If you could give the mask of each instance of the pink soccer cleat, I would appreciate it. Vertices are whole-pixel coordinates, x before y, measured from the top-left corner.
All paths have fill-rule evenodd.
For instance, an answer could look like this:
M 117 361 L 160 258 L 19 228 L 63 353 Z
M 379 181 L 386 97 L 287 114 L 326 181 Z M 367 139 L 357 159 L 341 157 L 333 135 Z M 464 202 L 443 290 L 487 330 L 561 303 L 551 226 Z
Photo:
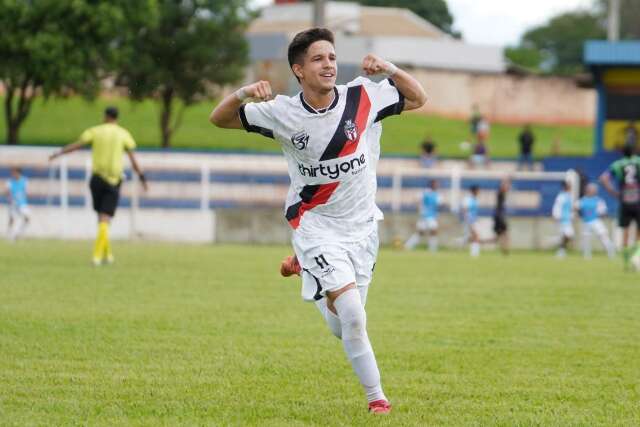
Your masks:
M 293 255 L 285 258 L 282 262 L 280 268 L 280 272 L 283 277 L 288 277 L 295 274 L 300 275 L 301 271 L 301 267 L 295 255 Z
M 388 401 L 381 399 L 369 403 L 368 408 L 369 412 L 373 414 L 390 414 L 392 407 Z

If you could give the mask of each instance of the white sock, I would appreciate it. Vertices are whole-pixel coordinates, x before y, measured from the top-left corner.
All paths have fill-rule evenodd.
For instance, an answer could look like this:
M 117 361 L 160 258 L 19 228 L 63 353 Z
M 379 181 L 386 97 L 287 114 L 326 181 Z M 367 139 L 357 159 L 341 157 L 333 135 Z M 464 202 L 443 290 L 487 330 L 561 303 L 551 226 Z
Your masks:
M 615 258 L 615 248 L 612 242 L 607 234 L 600 235 L 601 241 L 607 252 L 608 257 L 612 259 Z
M 18 224 L 17 225 L 17 220 L 14 220 L 13 223 L 8 226 L 8 231 L 7 236 L 8 240 L 13 241 L 15 240 L 16 236 L 16 232 Z
M 332 312 L 327 306 L 327 301 L 326 297 L 319 300 L 315 301 L 315 305 L 316 305 L 333 335 L 340 339 L 342 338 L 342 329 L 340 320 L 337 315 Z
M 589 234 L 583 236 L 583 257 L 588 259 L 592 257 L 591 248 L 591 235 Z
M 429 239 L 429 248 L 431 252 L 436 252 L 438 248 L 438 238 L 435 236 L 431 236 Z
M 480 244 L 477 242 L 472 242 L 470 245 L 470 254 L 472 257 L 476 257 L 480 255 Z
M 366 314 L 360 298 L 360 293 L 355 289 L 350 289 L 339 296 L 334 302 L 342 327 L 342 340 L 345 351 L 354 371 L 358 377 L 365 391 L 368 402 L 386 398 L 381 387 L 380 376 L 376 361 L 366 330 Z
M 414 249 L 417 244 L 418 244 L 420 240 L 420 236 L 418 233 L 414 233 L 406 242 L 405 244 L 405 248 L 410 250 Z
M 20 237 L 22 235 L 28 224 L 28 220 L 24 217 L 21 217 L 16 223 L 16 228 L 15 237 L 16 239 Z

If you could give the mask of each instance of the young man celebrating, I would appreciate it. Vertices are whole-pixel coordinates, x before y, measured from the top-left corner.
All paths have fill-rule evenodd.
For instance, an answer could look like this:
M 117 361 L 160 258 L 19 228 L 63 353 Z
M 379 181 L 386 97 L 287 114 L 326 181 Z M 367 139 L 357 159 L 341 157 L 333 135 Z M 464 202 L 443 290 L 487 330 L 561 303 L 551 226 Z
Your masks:
M 120 188 L 123 176 L 123 152 L 127 153 L 133 168 L 138 175 L 145 191 L 147 190 L 146 180 L 137 162 L 133 152 L 136 146 L 135 142 L 130 133 L 118 124 L 118 110 L 114 107 L 108 107 L 105 111 L 104 123 L 85 130 L 77 141 L 64 147 L 58 152 L 50 156 L 50 160 L 79 149 L 86 145 L 92 145 L 92 166 L 93 172 L 90 182 L 90 186 L 94 209 L 98 215 L 98 232 L 94 248 L 92 263 L 97 266 L 105 262 L 110 264 L 114 262 L 109 236 L 109 226 L 117 208 Z
M 422 106 L 426 101 L 425 91 L 414 78 L 391 63 L 371 54 L 363 58 L 362 69 L 368 75 L 383 75 L 387 78 L 378 83 L 359 77 L 347 84 L 336 86 L 337 66 L 333 35 L 328 29 L 314 28 L 297 34 L 287 49 L 291 69 L 303 89 L 294 97 L 276 96 L 273 100 L 269 82 L 260 81 L 242 88 L 225 98 L 211 113 L 210 121 L 220 127 L 256 132 L 279 142 L 288 164 L 291 183 L 285 207 L 285 216 L 293 230 L 292 243 L 302 270 L 302 295 L 305 300 L 316 302 L 333 333 L 342 340 L 345 352 L 365 391 L 371 413 L 388 413 L 392 409 L 382 390 L 377 364 L 366 330 L 366 316 L 364 305 L 378 250 L 377 221 L 383 217 L 375 203 L 376 183 L 376 163 L 379 155 L 380 121 L 386 117 Z M 242 104 L 249 97 L 263 102 Z

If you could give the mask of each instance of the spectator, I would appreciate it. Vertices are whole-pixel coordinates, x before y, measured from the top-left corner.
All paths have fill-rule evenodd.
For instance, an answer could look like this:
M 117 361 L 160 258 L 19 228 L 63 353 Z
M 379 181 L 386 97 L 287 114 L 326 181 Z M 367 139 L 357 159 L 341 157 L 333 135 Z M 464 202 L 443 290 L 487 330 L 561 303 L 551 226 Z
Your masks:
M 489 135 L 489 123 L 482 115 L 478 124 L 477 135 L 477 140 L 474 145 L 469 164 L 470 168 L 475 168 L 488 167 L 489 163 L 489 152 L 487 142 Z
M 472 109 L 472 113 L 470 117 L 470 126 L 471 140 L 477 143 L 478 131 L 479 125 L 482 118 L 477 104 L 473 104 Z
M 535 137 L 533 133 L 529 124 L 526 124 L 519 135 L 518 139 L 519 143 L 520 149 L 518 164 L 518 170 L 524 170 L 526 165 L 527 170 L 533 170 L 533 160 L 532 156 L 533 146 L 535 141 Z
M 437 160 L 436 149 L 436 145 L 430 136 L 427 136 L 421 145 L 421 149 L 420 162 L 422 167 L 426 168 L 430 168 L 434 166 Z

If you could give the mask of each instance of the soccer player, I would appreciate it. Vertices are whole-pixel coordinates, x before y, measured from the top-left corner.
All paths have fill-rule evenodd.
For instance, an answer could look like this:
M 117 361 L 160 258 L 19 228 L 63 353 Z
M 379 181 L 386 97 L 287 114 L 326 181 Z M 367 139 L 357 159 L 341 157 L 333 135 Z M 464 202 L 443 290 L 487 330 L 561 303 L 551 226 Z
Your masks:
M 633 148 L 629 146 L 625 146 L 623 150 L 623 157 L 610 165 L 608 169 L 600 177 L 600 181 L 608 192 L 619 200 L 619 210 L 618 225 L 623 228 L 623 252 L 624 268 L 628 270 L 630 258 L 633 258 L 635 268 L 640 270 L 640 249 L 638 229 L 640 226 L 640 159 L 633 154 Z M 636 225 L 635 236 L 631 237 L 630 232 L 630 226 L 633 221 Z M 612 183 L 612 178 L 617 186 L 617 190 Z
M 506 218 L 506 196 L 511 187 L 511 183 L 509 178 L 504 178 L 500 183 L 499 189 L 496 194 L 496 204 L 493 216 L 493 230 L 495 234 L 494 241 L 498 243 L 503 254 L 508 254 L 509 250 L 509 243 L 508 226 Z
M 560 243 L 556 253 L 556 258 L 564 258 L 569 245 L 574 235 L 574 231 L 572 222 L 574 209 L 572 197 L 570 191 L 570 184 L 565 180 L 562 185 L 562 190 L 556 197 L 552 210 L 552 217 L 558 221 L 560 236 Z
M 587 185 L 585 194 L 578 202 L 578 210 L 583 223 L 583 256 L 587 259 L 591 258 L 591 240 L 592 234 L 596 234 L 606 250 L 609 257 L 612 258 L 615 256 L 615 249 L 604 224 L 600 218 L 606 214 L 607 210 L 605 202 L 597 194 L 597 186 L 592 183 Z
M 27 179 L 22 173 L 21 169 L 14 166 L 11 170 L 11 176 L 7 183 L 7 187 L 9 207 L 8 238 L 10 241 L 14 241 L 22 235 L 30 220 L 30 212 L 27 201 Z
M 436 252 L 438 247 L 438 240 L 437 236 L 438 228 L 438 208 L 441 203 L 441 198 L 437 191 L 438 185 L 438 180 L 431 180 L 427 189 L 423 192 L 421 197 L 420 212 L 421 216 L 416 225 L 417 231 L 409 238 L 405 244 L 405 248 L 411 250 L 420 242 L 421 237 L 428 233 L 428 243 L 430 252 Z
M 464 233 L 466 241 L 468 241 L 470 246 L 470 255 L 477 258 L 480 254 L 480 239 L 477 230 L 478 208 L 478 202 L 477 198 L 479 189 L 480 188 L 476 185 L 471 186 L 469 194 L 464 197 L 462 205 L 462 212 L 464 224 Z
M 50 160 L 79 149 L 90 144 L 92 148 L 92 176 L 90 182 L 90 186 L 93 202 L 93 207 L 98 216 L 98 231 L 93 253 L 92 262 L 96 266 L 106 263 L 110 264 L 114 262 L 114 258 L 109 237 L 109 229 L 110 223 L 115 214 L 118 202 L 121 183 L 124 175 L 123 160 L 123 153 L 127 153 L 133 169 L 138 175 L 144 190 L 148 189 L 145 177 L 139 166 L 133 151 L 136 147 L 136 143 L 130 133 L 118 124 L 118 111 L 116 107 L 109 107 L 105 109 L 104 123 L 85 130 L 77 141 L 64 147 L 59 151 L 50 156 Z
M 359 77 L 345 85 L 336 85 L 337 66 L 333 35 L 328 29 L 314 28 L 296 34 L 288 48 L 288 58 L 291 69 L 303 90 L 293 97 L 278 95 L 273 100 L 270 82 L 260 81 L 243 87 L 223 99 L 210 114 L 210 121 L 220 127 L 259 133 L 278 142 L 288 163 L 291 185 L 286 201 L 285 216 L 292 229 L 292 244 L 302 272 L 302 295 L 305 300 L 318 301 L 325 320 L 335 335 L 341 338 L 346 354 L 365 391 L 370 412 L 387 414 L 392 409 L 382 389 L 378 367 L 367 333 L 364 305 L 378 250 L 377 221 L 382 219 L 382 213 L 375 204 L 376 182 L 376 162 L 379 151 L 380 121 L 386 117 L 422 106 L 427 101 L 424 89 L 411 75 L 376 55 L 369 54 L 363 59 L 362 68 L 366 74 L 386 77 L 378 83 Z M 249 97 L 261 102 L 242 104 Z

